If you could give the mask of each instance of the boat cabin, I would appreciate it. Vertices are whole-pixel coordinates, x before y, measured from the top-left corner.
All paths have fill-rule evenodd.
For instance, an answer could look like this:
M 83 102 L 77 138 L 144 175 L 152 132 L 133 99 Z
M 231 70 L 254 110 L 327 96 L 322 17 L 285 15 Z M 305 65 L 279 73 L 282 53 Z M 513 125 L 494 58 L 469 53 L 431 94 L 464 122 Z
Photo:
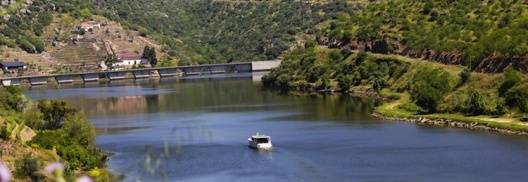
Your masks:
M 250 148 L 252 148 L 260 150 L 271 150 L 272 146 L 270 137 L 265 135 L 261 135 L 257 133 L 256 135 L 251 136 L 248 140 L 249 143 L 248 144 Z
M 254 141 L 256 143 L 269 143 L 270 139 L 270 137 L 268 136 L 252 136 L 251 139 L 252 137 L 252 141 Z

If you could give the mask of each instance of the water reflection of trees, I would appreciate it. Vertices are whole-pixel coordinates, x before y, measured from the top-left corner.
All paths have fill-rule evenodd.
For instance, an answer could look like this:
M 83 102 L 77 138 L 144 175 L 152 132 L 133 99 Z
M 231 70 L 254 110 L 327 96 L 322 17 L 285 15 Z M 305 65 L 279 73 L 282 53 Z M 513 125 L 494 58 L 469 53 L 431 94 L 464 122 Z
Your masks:
M 151 113 L 167 111 L 176 111 L 180 112 L 192 110 L 206 110 L 218 112 L 234 112 L 253 111 L 257 109 L 274 110 L 294 110 L 305 114 L 298 116 L 298 119 L 313 120 L 367 120 L 371 118 L 370 113 L 373 109 L 376 103 L 375 99 L 335 95 L 322 95 L 318 94 L 310 95 L 283 95 L 270 91 L 262 89 L 251 81 L 227 80 L 219 81 L 187 80 L 169 84 L 157 85 L 160 89 L 170 90 L 170 93 L 159 93 L 151 95 L 125 96 L 107 98 L 89 99 L 80 99 L 81 101 L 74 101 L 74 105 L 78 105 L 89 115 L 123 115 L 143 113 Z

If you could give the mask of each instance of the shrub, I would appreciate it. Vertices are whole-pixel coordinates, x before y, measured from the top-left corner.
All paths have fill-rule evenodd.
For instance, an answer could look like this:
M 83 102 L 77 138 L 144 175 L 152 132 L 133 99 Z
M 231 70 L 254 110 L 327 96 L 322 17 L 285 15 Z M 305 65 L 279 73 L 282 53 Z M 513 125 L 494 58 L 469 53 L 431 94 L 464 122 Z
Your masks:
M 69 108 L 64 101 L 50 100 L 41 100 L 43 101 L 39 101 L 38 106 L 39 110 L 43 113 L 43 118 L 45 122 L 44 124 L 44 128 L 52 130 L 61 128 L 64 123 L 65 119 L 67 115 L 72 113 L 75 112 L 75 109 Z
M 386 87 L 387 83 L 382 77 L 376 77 L 371 81 L 372 85 L 372 89 L 377 92 L 381 91 L 382 89 Z
M 528 122 L 528 115 L 525 115 L 521 116 L 519 120 L 523 122 Z
M 143 52 L 142 58 L 146 59 L 149 63 L 150 64 L 154 66 L 157 65 L 158 60 L 157 59 L 156 52 L 154 47 L 146 46 L 145 45 Z
M 11 86 L 9 87 L 0 88 L 0 105 L 4 108 L 13 110 L 18 111 L 22 111 L 22 110 L 25 106 L 26 102 L 24 97 L 22 94 L 22 90 L 18 87 Z
M 89 169 L 97 167 L 101 164 L 101 161 L 98 156 L 94 153 L 89 151 L 89 150 L 82 146 L 77 144 L 73 144 L 75 145 L 61 146 L 57 149 L 59 155 L 63 158 L 68 161 L 69 165 L 74 169 L 81 168 Z
M 12 48 L 16 46 L 16 41 L 4 36 L 5 35 L 0 34 L 0 46 L 4 45 L 8 47 L 11 47 Z
M 508 90 L 512 88 L 520 82 L 522 78 L 521 73 L 511 68 L 509 70 L 508 68 L 504 74 L 504 79 L 498 90 L 500 96 L 504 96 Z
M 436 107 L 440 102 L 446 92 L 450 90 L 449 83 L 449 77 L 448 73 L 440 69 L 430 68 L 422 68 L 415 74 L 411 83 L 410 94 L 411 92 L 412 99 L 417 105 L 424 109 L 426 113 L 431 113 L 436 111 Z
M 27 39 L 34 47 L 35 51 L 35 53 L 42 53 L 45 49 L 45 45 L 44 43 L 40 38 L 36 37 L 31 37 Z
M 291 77 L 285 74 L 282 74 L 276 78 L 275 85 L 279 87 L 280 89 L 284 90 L 288 90 L 289 88 L 289 82 Z
M 357 53 L 355 60 L 356 65 L 360 65 L 361 64 L 365 61 L 368 56 L 368 54 L 366 52 L 362 51 L 361 51 Z
M 20 48 L 29 53 L 36 53 L 36 49 L 34 45 L 32 44 L 31 43 L 31 42 L 26 39 L 23 38 L 19 40 L 18 43 L 20 47 Z
M 495 109 L 495 113 L 494 114 L 498 115 L 502 115 L 506 114 L 508 110 L 505 104 L 504 100 L 500 99 L 498 100 L 500 101 L 498 101 Z
M 340 88 L 342 92 L 347 92 L 349 91 L 352 84 L 353 79 L 352 77 L 347 75 L 348 76 L 341 76 L 337 79 L 339 88 Z
M 466 68 L 462 70 L 459 74 L 460 80 L 460 84 L 458 85 L 462 85 L 464 84 L 468 81 L 469 81 L 471 75 L 471 71 L 468 69 Z
M 466 105 L 466 114 L 473 115 L 479 115 L 484 114 L 485 110 L 486 110 L 484 100 L 482 95 L 479 91 L 473 90 L 472 90 L 470 94 L 469 98 Z
M 64 125 L 62 129 L 63 130 L 65 134 L 70 140 L 74 140 L 78 143 L 82 145 L 87 146 L 92 145 L 95 139 L 95 130 L 93 126 L 82 114 L 78 113 L 73 113 L 75 114 L 70 114 L 66 116 Z
M 84 19 L 90 18 L 92 15 L 91 11 L 90 10 L 90 9 L 85 8 L 81 10 L 80 10 L 79 14 L 81 18 L 82 17 Z
M 63 132 L 57 130 L 55 131 L 42 131 L 38 132 L 36 136 L 32 139 L 31 143 L 47 149 L 52 149 L 58 147 L 56 146 L 68 145 L 66 144 L 70 141 L 66 141 L 66 137 Z
M 25 125 L 26 125 L 31 128 L 35 129 L 39 129 L 43 128 L 44 124 L 43 116 L 42 114 L 35 105 L 30 105 L 27 109 L 26 107 L 25 112 L 22 113 L 23 120 L 25 121 Z
M 38 173 L 41 167 L 41 162 L 37 159 L 31 156 L 25 156 L 24 158 L 16 162 L 16 168 L 15 175 L 20 178 L 28 177 L 33 181 L 41 181 L 44 177 Z
M 138 34 L 143 37 L 146 37 L 147 36 L 149 32 L 148 29 L 147 29 L 143 27 L 139 27 L 137 31 L 141 34 Z
M 304 46 L 306 49 L 313 48 L 317 46 L 317 43 L 313 40 L 310 39 L 305 42 Z
M 523 112 L 528 112 L 528 84 L 524 84 L 522 85 L 518 85 L 510 89 L 509 90 L 509 91 L 505 93 L 505 100 L 507 105 L 511 107 L 513 107 L 517 106 Z

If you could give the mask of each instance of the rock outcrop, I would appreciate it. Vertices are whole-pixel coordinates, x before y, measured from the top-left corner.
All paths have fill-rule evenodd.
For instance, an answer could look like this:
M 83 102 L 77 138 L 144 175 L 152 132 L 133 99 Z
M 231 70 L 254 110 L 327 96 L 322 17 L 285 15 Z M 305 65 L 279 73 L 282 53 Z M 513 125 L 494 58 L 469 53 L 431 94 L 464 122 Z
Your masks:
M 356 50 L 369 51 L 374 53 L 387 54 L 396 54 L 413 58 L 435 61 L 443 64 L 456 65 L 464 65 L 463 54 L 459 52 L 436 51 L 431 49 L 421 50 L 412 49 L 405 45 L 397 42 L 392 42 L 382 39 L 381 40 L 369 41 L 358 40 L 344 41 L 323 36 L 317 36 L 316 41 L 320 44 L 332 48 L 344 48 L 352 50 Z M 474 71 L 488 73 L 498 73 L 503 72 L 506 68 L 511 67 L 525 73 L 528 73 L 528 55 L 520 56 L 513 56 L 493 55 L 482 60 L 474 69 Z

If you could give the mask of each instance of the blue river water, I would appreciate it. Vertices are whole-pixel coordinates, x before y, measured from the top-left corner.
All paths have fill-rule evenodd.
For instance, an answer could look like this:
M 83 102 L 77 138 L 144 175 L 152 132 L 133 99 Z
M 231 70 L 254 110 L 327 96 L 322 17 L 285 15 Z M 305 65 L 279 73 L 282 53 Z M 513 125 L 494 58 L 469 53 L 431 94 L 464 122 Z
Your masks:
M 25 91 L 32 99 L 62 99 L 85 113 L 97 128 L 97 145 L 112 154 L 109 161 L 110 169 L 125 176 L 124 181 L 255 181 L 400 181 L 526 181 L 528 177 L 528 138 L 501 135 L 462 129 L 429 127 L 400 122 L 386 121 L 373 118 L 370 114 L 376 103 L 371 99 L 332 95 L 287 95 L 264 89 L 249 74 L 229 77 L 202 78 L 182 80 L 175 79 L 114 82 L 110 84 L 58 89 L 36 88 Z M 272 152 L 259 152 L 247 148 L 247 138 L 257 132 L 271 136 L 274 147 Z

